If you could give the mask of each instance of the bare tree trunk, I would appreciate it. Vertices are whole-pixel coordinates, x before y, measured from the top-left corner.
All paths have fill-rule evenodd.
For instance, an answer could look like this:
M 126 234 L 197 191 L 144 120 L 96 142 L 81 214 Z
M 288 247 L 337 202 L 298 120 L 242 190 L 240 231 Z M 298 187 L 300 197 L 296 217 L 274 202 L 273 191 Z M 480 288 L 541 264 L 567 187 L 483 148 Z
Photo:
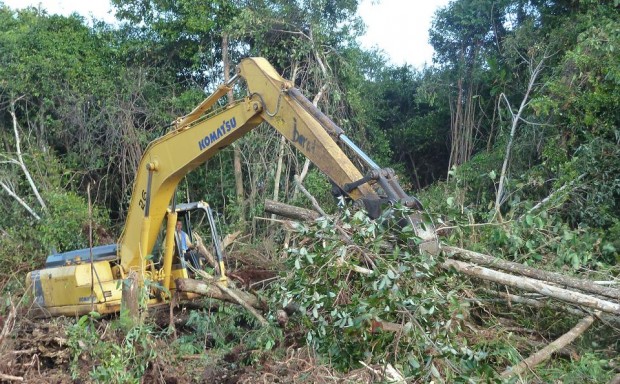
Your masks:
M 17 100 L 11 102 L 10 112 L 13 122 L 13 128 L 15 137 L 16 145 L 16 153 L 18 158 L 18 162 L 32 190 L 40 204 L 43 210 L 46 211 L 47 209 L 46 205 L 39 193 L 38 189 L 35 184 L 24 162 L 21 150 L 21 141 L 19 133 L 15 111 L 15 103 Z
M 577 325 L 568 332 L 547 346 L 521 362 L 517 365 L 509 368 L 500 374 L 503 379 L 505 379 L 523 373 L 526 369 L 531 369 L 542 362 L 550 358 L 553 353 L 569 344 L 582 334 L 593 324 L 595 317 L 591 315 L 581 320 Z
M 463 91 L 462 78 L 459 78 L 457 85 L 458 89 L 458 93 L 453 114 L 451 120 L 451 148 L 449 161 L 448 168 L 448 172 L 455 165 L 459 164 L 458 154 L 458 150 L 460 139 L 460 132 L 462 125 L 462 103 Z
M 454 260 L 446 260 L 441 266 L 447 269 L 453 268 L 458 271 L 471 276 L 532 292 L 537 292 L 546 296 L 599 310 L 617 315 L 620 315 L 620 304 L 604 300 L 588 295 L 549 285 L 537 280 L 521 276 L 516 276 L 497 271 L 467 263 Z
M 138 277 L 136 272 L 131 272 L 127 278 L 122 283 L 121 317 L 125 319 L 125 324 L 129 327 L 138 324 L 140 320 L 139 305 L 139 294 Z
M 284 151 L 286 143 L 286 138 L 283 136 L 281 136 L 279 145 L 277 165 L 276 170 L 274 183 L 274 187 L 273 200 L 277 202 L 279 200 L 280 182 L 282 171 L 283 165 Z M 271 219 L 275 218 L 275 214 L 271 214 Z
M 239 144 L 233 144 L 233 158 L 236 192 L 236 199 L 239 210 L 239 222 L 242 228 L 245 227 L 246 222 L 245 217 L 245 200 L 244 198 L 245 194 L 243 182 L 243 176 L 241 162 L 241 150 Z M 228 82 L 230 78 L 230 63 L 228 55 L 228 48 L 229 44 L 228 35 L 224 34 L 222 37 L 222 54 L 224 69 L 224 81 Z M 228 94 L 228 103 L 231 104 L 234 102 L 234 97 L 231 89 Z
M 310 160 L 306 157 L 302 170 L 298 176 L 298 182 L 300 186 L 307 175 L 309 168 L 310 164 Z M 320 90 L 313 99 L 313 105 L 318 108 L 318 103 L 326 90 L 327 90 L 328 84 L 323 84 Z M 327 76 L 326 70 L 319 59 L 319 63 L 321 64 L 321 68 L 325 76 Z M 297 188 L 294 192 L 294 197 L 296 196 Z
M 15 110 L 15 104 L 21 97 L 10 102 L 10 108 L 9 112 L 12 118 L 12 122 L 15 139 L 16 153 L 17 159 L 11 158 L 5 155 L 1 155 L 8 160 L 2 162 L 18 165 L 24 174 L 31 188 L 43 211 L 47 211 L 47 207 L 39 192 L 37 187 L 23 159 L 23 155 L 21 149 L 21 141 Z M 35 219 L 40 220 L 40 216 L 21 198 L 17 194 L 11 184 L 5 181 L 1 181 L 0 184 L 4 190 L 30 213 Z
M 506 149 L 505 157 L 503 163 L 498 186 L 495 204 L 495 214 L 499 215 L 500 209 L 503 202 L 506 176 L 511 154 L 512 147 L 517 128 L 522 116 L 523 112 L 529 103 L 528 99 L 530 94 L 533 89 L 539 75 L 543 68 L 543 63 L 547 57 L 545 54 L 535 66 L 534 59 L 529 60 L 530 77 L 525 95 L 524 95 L 518 110 L 515 115 L 506 96 L 503 92 L 500 96 L 499 103 L 503 99 L 512 117 L 512 121 L 509 139 Z
M 456 247 L 448 246 L 444 246 L 443 250 L 447 253 L 477 264 L 492 267 L 519 274 L 540 280 L 551 282 L 612 298 L 617 300 L 620 299 L 620 290 L 612 287 L 608 287 L 595 284 L 587 280 L 580 279 L 534 268 L 517 263 L 497 258 L 487 255 Z

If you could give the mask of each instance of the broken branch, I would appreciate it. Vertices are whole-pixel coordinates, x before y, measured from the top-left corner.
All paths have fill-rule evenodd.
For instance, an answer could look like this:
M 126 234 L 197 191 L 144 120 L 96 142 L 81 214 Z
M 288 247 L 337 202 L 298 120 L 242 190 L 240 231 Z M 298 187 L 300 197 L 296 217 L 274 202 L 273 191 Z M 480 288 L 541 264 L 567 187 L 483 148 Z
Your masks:
M 501 373 L 501 377 L 505 379 L 522 373 L 527 369 L 531 369 L 542 362 L 550 358 L 552 354 L 568 345 L 587 330 L 594 321 L 595 316 L 591 315 L 582 319 L 578 324 L 565 334 L 560 337 L 547 346 L 516 365 L 507 369 Z

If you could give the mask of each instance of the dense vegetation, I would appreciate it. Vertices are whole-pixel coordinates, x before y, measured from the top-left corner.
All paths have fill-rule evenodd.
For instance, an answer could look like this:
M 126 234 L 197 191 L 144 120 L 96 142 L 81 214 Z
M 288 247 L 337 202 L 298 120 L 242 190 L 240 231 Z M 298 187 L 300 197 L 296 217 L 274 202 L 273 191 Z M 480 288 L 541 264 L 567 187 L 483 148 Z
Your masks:
M 189 111 L 229 75 L 240 57 L 264 56 L 311 99 L 380 165 L 393 167 L 410 193 L 417 195 L 446 234 L 442 241 L 524 263 L 604 280 L 618 279 L 620 256 L 620 17 L 617 0 L 454 0 L 436 13 L 429 36 L 436 53 L 432 67 L 421 69 L 391 66 L 379 52 L 361 50 L 355 39 L 364 32 L 355 0 L 248 0 L 180 1 L 113 0 L 119 25 L 53 15 L 37 9 L 12 10 L 0 3 L 0 259 L 1 316 L 22 287 L 26 271 L 41 267 L 51 249 L 62 251 L 89 246 L 88 227 L 91 218 L 96 227 L 94 244 L 110 242 L 121 230 L 138 161 L 146 144 L 166 131 L 170 122 Z M 342 372 L 358 367 L 358 361 L 396 363 L 405 374 L 416 378 L 492 380 L 494 370 L 519 360 L 518 348 L 482 337 L 465 340 L 461 326 L 467 316 L 475 316 L 480 326 L 500 327 L 486 307 L 471 312 L 455 292 L 470 292 L 476 287 L 436 268 L 437 260 L 420 260 L 408 253 L 383 254 L 382 281 L 355 280 L 347 287 L 352 299 L 338 308 L 331 290 L 299 290 L 318 281 L 343 279 L 325 257 L 339 245 L 326 242 L 291 248 L 280 290 L 269 293 L 275 305 L 294 297 L 309 309 L 310 316 L 297 322 L 307 343 Z M 276 132 L 261 126 L 191 174 L 178 186 L 179 199 L 206 200 L 221 214 L 224 231 L 240 229 L 252 235 L 248 247 L 264 251 L 280 264 L 282 229 L 252 219 L 263 214 L 262 202 L 277 193 L 280 200 L 293 204 L 308 205 L 294 187 L 293 176 L 302 172 L 305 158 L 287 146 L 282 180 L 273 186 L 280 141 Z M 582 344 L 581 359 L 550 364 L 533 380 L 550 381 L 568 372 L 567 381 L 596 382 L 609 379 L 618 360 L 618 332 L 589 336 Z M 398 293 L 415 298 L 420 330 L 399 341 L 377 336 L 369 349 L 357 348 L 373 337 L 354 328 L 362 323 L 355 315 L 402 302 L 385 289 L 401 279 L 416 281 Z M 228 334 L 216 335 L 215 346 L 230 348 L 228 335 L 237 334 L 251 350 L 267 351 L 284 343 L 281 329 L 247 332 L 252 320 L 227 322 L 244 316 L 230 307 L 211 317 L 193 313 L 189 321 L 199 338 L 225 322 Z M 101 345 L 91 353 L 143 361 L 122 376 L 129 382 L 143 375 L 157 339 L 152 328 L 130 330 L 123 345 Z M 506 307 L 520 327 L 533 328 L 551 338 L 567 330 L 577 318 L 555 319 L 552 309 L 538 313 Z M 312 167 L 303 183 L 323 207 L 335 209 L 328 181 Z M 95 319 L 83 319 L 71 329 L 75 363 L 82 344 L 97 344 Z M 360 227 L 359 244 L 379 243 L 384 235 L 380 226 L 347 212 L 345 219 Z M 91 371 L 91 378 L 105 381 L 129 362 L 108 360 L 110 366 Z M 180 338 L 175 345 L 177 353 L 200 353 L 205 342 Z M 322 239 L 332 224 L 320 223 L 302 230 Z M 444 358 L 441 368 L 427 358 L 429 350 L 439 342 L 445 349 L 433 355 Z M 425 265 L 426 270 L 408 269 L 408 263 Z M 252 355 L 243 364 L 256 363 L 260 358 Z M 362 292 L 369 302 L 355 301 Z M 452 318 L 454 326 L 438 327 Z

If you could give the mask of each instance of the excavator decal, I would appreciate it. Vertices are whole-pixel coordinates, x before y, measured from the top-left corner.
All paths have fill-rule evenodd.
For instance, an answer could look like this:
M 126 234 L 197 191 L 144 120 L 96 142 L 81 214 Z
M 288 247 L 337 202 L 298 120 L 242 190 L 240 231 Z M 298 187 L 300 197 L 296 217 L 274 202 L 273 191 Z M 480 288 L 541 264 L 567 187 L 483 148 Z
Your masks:
M 316 140 L 310 141 L 306 136 L 300 133 L 297 128 L 297 121 L 294 117 L 293 122 L 293 129 L 292 142 L 297 144 L 310 153 L 314 153 L 317 144 Z
M 232 130 L 236 128 L 236 119 L 237 118 L 233 117 L 227 121 L 223 121 L 222 125 L 199 141 L 198 144 L 201 151 L 205 150 L 211 143 L 216 141 L 228 133 Z

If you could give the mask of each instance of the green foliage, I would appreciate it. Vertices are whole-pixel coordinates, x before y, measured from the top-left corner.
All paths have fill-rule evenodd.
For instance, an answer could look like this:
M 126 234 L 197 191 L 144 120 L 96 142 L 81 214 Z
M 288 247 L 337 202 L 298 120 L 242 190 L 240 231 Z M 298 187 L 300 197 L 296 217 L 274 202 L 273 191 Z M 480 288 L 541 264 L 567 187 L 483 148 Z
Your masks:
M 155 347 L 151 329 L 147 326 L 142 325 L 136 326 L 123 335 L 117 332 L 114 336 L 118 339 L 106 340 L 100 340 L 102 330 L 97 320 L 99 316 L 96 312 L 82 316 L 68 332 L 68 344 L 71 350 L 71 357 L 70 369 L 74 380 L 86 379 L 81 371 L 81 365 L 85 361 L 92 361 L 92 368 L 88 374 L 91 380 L 97 383 L 140 383 L 143 376 L 150 362 L 156 358 L 157 352 Z
M 5 281 L 10 276 L 21 270 L 26 271 L 33 269 L 33 267 L 40 264 L 40 258 L 44 255 L 45 251 L 41 249 L 40 243 L 31 240 L 36 239 L 39 234 L 34 227 L 27 225 L 23 227 L 15 227 L 7 229 L 4 234 L 0 238 L 0 257 L 3 261 L 0 266 L 0 281 Z
M 45 195 L 49 209 L 40 222 L 36 226 L 41 244 L 49 249 L 55 249 L 59 252 L 62 252 L 89 247 L 89 232 L 92 224 L 93 245 L 99 245 L 97 230 L 100 226 L 105 227 L 109 225 L 107 217 L 104 211 L 97 207 L 92 207 L 92 222 L 89 216 L 89 210 L 88 203 L 81 197 L 71 192 L 51 192 Z
M 299 225 L 297 231 L 303 238 L 317 239 L 289 251 L 288 271 L 280 287 L 272 289 L 273 303 L 277 309 L 295 302 L 302 314 L 295 320 L 307 330 L 306 341 L 337 369 L 348 370 L 357 366 L 359 361 L 367 363 L 391 363 L 411 378 L 450 377 L 454 379 L 472 374 L 481 369 L 486 353 L 466 344 L 459 336 L 467 310 L 467 303 L 460 300 L 455 287 L 457 283 L 452 276 L 439 268 L 441 259 L 427 254 L 412 253 L 410 246 L 416 239 L 410 226 L 398 230 L 395 223 L 407 215 L 407 210 L 397 209 L 377 222 L 369 220 L 362 212 L 353 214 L 347 211 L 339 221 L 332 223 L 326 220 L 319 220 L 311 226 Z M 381 331 L 381 322 L 395 323 L 403 328 L 395 333 Z M 338 227 L 351 232 L 352 244 L 343 244 Z M 393 248 L 385 245 L 390 239 L 400 244 Z M 482 369 L 479 375 L 492 378 L 493 374 Z M 438 367 L 445 369 L 440 375 Z M 366 269 L 372 264 L 372 272 Z
M 367 82 L 362 89 L 366 96 L 364 112 L 368 114 L 368 123 L 365 124 L 366 136 L 371 138 L 370 143 L 375 161 L 383 166 L 391 166 L 408 177 L 403 179 L 419 188 L 428 185 L 447 168 L 448 153 L 444 143 L 444 137 L 449 134 L 446 130 L 449 126 L 449 114 L 447 110 L 428 102 L 423 95 L 422 73 L 418 73 L 408 66 L 397 68 L 385 68 L 378 71 L 371 82 Z
M 186 325 L 193 330 L 192 334 L 180 337 L 176 343 L 180 353 L 196 353 L 210 347 L 222 355 L 242 345 L 248 352 L 239 358 L 239 363 L 243 365 L 250 365 L 259 361 L 267 354 L 282 344 L 283 338 L 282 329 L 270 326 L 260 327 L 255 318 L 244 309 L 240 307 L 214 302 L 213 310 L 191 311 Z
M 0 278 L 4 281 L 3 277 L 9 276 L 16 271 L 27 271 L 39 266 L 44 262 L 46 256 L 53 251 L 62 252 L 89 247 L 89 234 L 91 222 L 89 216 L 87 203 L 85 199 L 72 192 L 55 191 L 43 193 L 43 198 L 49 209 L 41 213 L 41 220 L 39 221 L 21 216 L 6 223 L 4 235 L 0 237 L 0 256 L 4 261 L 0 270 Z M 109 227 L 109 217 L 104 209 L 94 206 L 92 210 L 93 246 L 100 245 L 102 240 L 109 241 L 108 237 L 101 239 L 100 235 L 106 235 L 104 228 Z M 20 206 L 15 206 L 13 210 L 22 210 Z
M 566 361 L 563 359 L 556 359 L 552 362 L 551 366 L 544 370 L 537 370 L 537 380 L 542 380 L 545 382 L 552 382 L 560 380 L 565 384 L 600 383 L 609 382 L 613 376 L 609 371 L 609 360 L 603 359 L 597 354 L 590 352 L 582 354 L 578 359 L 571 361 Z

